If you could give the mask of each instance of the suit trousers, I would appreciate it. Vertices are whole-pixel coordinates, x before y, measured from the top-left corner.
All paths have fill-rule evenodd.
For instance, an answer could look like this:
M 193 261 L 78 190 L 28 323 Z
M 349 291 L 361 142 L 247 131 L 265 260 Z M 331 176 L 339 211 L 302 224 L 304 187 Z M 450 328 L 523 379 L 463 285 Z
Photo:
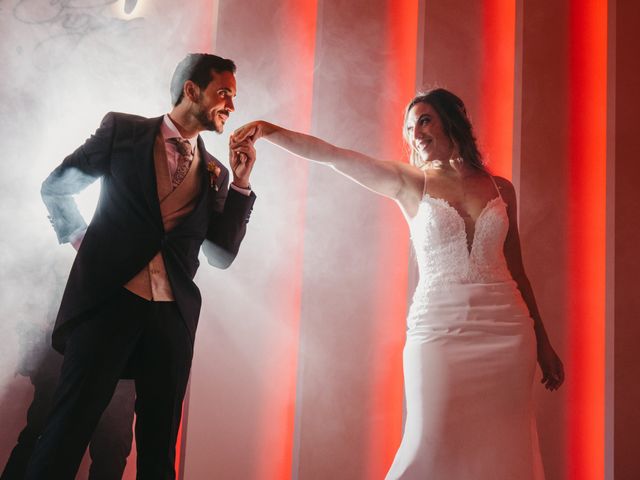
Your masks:
M 135 380 L 136 398 L 135 408 L 136 416 L 135 434 L 137 449 L 137 479 L 175 479 L 175 446 L 193 353 L 191 338 L 175 302 L 150 302 L 122 288 L 113 298 L 86 314 L 70 334 L 51 413 L 33 454 L 25 478 L 29 480 L 40 480 L 52 478 L 59 480 L 73 480 L 93 432 L 114 391 L 119 379 L 125 375 Z
M 132 445 L 135 392 L 133 380 L 121 380 L 116 388 L 114 396 L 103 414 L 91 439 L 89 447 L 91 463 L 87 480 L 121 480 Z M 51 350 L 43 359 L 36 371 L 32 372 L 30 376 L 34 389 L 34 398 L 27 411 L 27 424 L 19 434 L 17 442 L 10 455 L 0 476 L 0 480 L 24 480 L 28 463 L 37 441 L 44 428 L 52 402 L 62 362 L 60 354 Z

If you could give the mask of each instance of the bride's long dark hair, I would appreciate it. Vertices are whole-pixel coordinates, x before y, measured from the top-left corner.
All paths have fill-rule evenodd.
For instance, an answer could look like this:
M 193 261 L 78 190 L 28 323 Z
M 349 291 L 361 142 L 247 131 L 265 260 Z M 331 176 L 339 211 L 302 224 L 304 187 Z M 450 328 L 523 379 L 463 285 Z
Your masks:
M 410 139 L 407 129 L 407 119 L 410 111 L 417 103 L 426 103 L 432 106 L 439 116 L 445 132 L 457 148 L 460 156 L 469 164 L 481 170 L 486 171 L 482 156 L 478 148 L 471 123 L 468 117 L 464 104 L 460 98 L 448 90 L 441 88 L 437 88 L 420 93 L 414 97 L 405 109 L 403 134 L 406 142 L 410 145 Z M 410 158 L 411 164 L 421 168 L 422 162 L 415 151 L 411 149 Z

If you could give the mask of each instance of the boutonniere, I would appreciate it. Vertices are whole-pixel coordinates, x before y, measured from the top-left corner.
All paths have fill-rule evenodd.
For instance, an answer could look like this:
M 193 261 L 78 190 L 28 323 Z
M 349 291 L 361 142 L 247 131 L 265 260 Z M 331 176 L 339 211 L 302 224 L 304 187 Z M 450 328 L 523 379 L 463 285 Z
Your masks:
M 210 188 L 212 188 L 216 191 L 218 191 L 217 180 L 220 173 L 222 169 L 213 161 L 208 161 L 206 165 L 207 170 L 209 174 Z

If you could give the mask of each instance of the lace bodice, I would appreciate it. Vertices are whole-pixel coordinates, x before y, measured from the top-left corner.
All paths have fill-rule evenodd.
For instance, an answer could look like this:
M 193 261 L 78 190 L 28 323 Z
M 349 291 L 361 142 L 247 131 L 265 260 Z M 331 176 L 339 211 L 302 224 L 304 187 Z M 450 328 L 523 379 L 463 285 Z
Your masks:
M 474 236 L 469 250 L 464 221 L 456 209 L 444 200 L 425 194 L 419 206 L 418 212 L 409 223 L 411 237 L 416 254 L 420 277 L 414 298 L 414 302 L 424 298 L 427 291 L 434 288 L 446 288 L 448 284 L 471 283 L 492 283 L 512 280 L 504 257 L 503 248 L 509 225 L 506 209 L 506 205 L 499 195 L 488 202 L 476 220 Z

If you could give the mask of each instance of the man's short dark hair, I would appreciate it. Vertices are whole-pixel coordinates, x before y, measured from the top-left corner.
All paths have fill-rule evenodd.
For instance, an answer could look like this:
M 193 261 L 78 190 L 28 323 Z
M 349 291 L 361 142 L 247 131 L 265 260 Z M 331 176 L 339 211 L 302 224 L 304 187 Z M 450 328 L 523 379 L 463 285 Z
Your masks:
M 223 58 L 212 54 L 193 53 L 187 55 L 177 66 L 172 77 L 170 90 L 171 96 L 171 100 L 174 106 L 178 105 L 183 99 L 183 88 L 184 84 L 187 80 L 191 80 L 202 89 L 206 88 L 212 78 L 211 71 L 218 73 L 227 72 L 235 73 L 236 69 L 236 65 L 232 60 Z

